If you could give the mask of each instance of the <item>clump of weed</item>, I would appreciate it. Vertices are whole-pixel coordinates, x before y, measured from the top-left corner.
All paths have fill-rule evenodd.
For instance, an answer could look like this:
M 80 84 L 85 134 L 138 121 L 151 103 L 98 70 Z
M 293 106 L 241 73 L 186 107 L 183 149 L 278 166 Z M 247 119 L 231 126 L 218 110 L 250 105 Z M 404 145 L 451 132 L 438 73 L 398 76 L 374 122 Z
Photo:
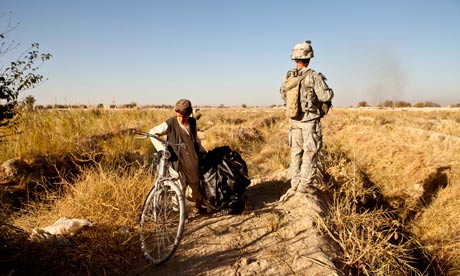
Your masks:
M 427 266 L 428 258 L 425 254 L 421 244 L 406 231 L 395 213 L 382 203 L 378 203 L 381 197 L 375 187 L 370 186 L 365 175 L 360 172 L 355 164 L 345 159 L 342 153 L 333 152 L 324 157 L 328 168 L 327 172 L 334 181 L 334 190 L 332 194 L 333 199 L 327 217 L 319 219 L 321 228 L 335 241 L 342 251 L 342 255 L 339 258 L 344 270 L 349 270 L 354 275 L 423 275 Z
M 390 124 L 394 123 L 394 119 L 393 119 L 390 117 L 383 115 L 379 116 L 378 115 L 375 119 L 375 121 L 376 125 L 380 125 L 380 126 L 388 124 Z
M 125 273 L 129 267 L 132 257 L 141 255 L 138 243 L 138 236 L 137 223 L 143 200 L 151 185 L 149 174 L 144 170 L 123 169 L 119 167 L 113 168 L 94 167 L 83 172 L 75 183 L 66 183 L 66 191 L 62 197 L 52 199 L 45 203 L 31 205 L 11 221 L 15 229 L 23 229 L 17 236 L 4 246 L 10 249 L 10 258 L 6 265 L 20 274 L 36 274 L 47 273 L 65 275 L 119 275 Z M 84 218 L 97 222 L 96 226 L 89 229 L 74 237 L 63 237 L 56 240 L 35 241 L 29 240 L 27 235 L 34 227 L 44 227 L 52 224 L 60 217 L 77 218 Z
M 283 215 L 275 212 L 274 213 L 270 213 L 265 215 L 263 221 L 265 222 L 267 229 L 267 230 L 269 233 L 278 231 L 282 226 L 284 222 L 284 220 Z

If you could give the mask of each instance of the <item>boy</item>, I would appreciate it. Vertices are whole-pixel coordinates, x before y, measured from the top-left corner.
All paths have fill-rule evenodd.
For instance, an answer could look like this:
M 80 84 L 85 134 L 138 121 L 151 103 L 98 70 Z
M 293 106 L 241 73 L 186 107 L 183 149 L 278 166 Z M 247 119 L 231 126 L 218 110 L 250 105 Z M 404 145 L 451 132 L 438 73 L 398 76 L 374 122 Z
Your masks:
M 192 199 L 195 203 L 194 213 L 205 213 L 206 209 L 203 206 L 203 200 L 199 188 L 200 180 L 201 176 L 200 171 L 200 160 L 206 151 L 202 145 L 200 140 L 197 135 L 196 120 L 191 116 L 193 111 L 191 102 L 186 99 L 181 99 L 177 101 L 175 108 L 176 115 L 170 118 L 161 124 L 151 129 L 149 133 L 159 135 L 167 135 L 167 140 L 173 143 L 185 143 L 187 147 L 172 146 L 171 156 L 170 160 L 172 164 L 172 168 L 179 173 L 181 180 L 183 193 L 185 194 L 187 185 L 192 189 Z M 151 137 L 151 140 L 157 150 L 163 150 L 161 143 Z

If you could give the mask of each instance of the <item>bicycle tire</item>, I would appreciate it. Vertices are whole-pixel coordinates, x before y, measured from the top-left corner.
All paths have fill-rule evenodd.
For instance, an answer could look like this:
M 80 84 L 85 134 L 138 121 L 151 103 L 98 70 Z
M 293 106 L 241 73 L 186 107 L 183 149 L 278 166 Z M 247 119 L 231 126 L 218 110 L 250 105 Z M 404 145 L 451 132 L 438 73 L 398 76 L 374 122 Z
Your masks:
M 141 247 L 145 257 L 151 264 L 161 264 L 170 259 L 178 247 L 183 234 L 185 219 L 185 203 L 183 194 L 180 188 L 174 181 L 168 180 L 164 180 L 163 189 L 154 189 L 148 194 L 141 214 L 140 227 L 140 233 Z M 177 204 L 173 204 L 175 198 Z

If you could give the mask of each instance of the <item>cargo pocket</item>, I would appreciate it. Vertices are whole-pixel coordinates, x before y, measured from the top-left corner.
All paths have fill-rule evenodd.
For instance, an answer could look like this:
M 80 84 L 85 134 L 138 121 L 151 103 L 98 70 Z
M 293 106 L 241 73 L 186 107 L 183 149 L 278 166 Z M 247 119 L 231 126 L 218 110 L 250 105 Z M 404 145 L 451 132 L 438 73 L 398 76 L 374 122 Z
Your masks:
M 313 130 L 312 136 L 315 142 L 316 150 L 320 150 L 322 146 L 322 131 L 321 124 L 319 120 L 318 119 L 315 123 L 315 127 L 314 125 Z

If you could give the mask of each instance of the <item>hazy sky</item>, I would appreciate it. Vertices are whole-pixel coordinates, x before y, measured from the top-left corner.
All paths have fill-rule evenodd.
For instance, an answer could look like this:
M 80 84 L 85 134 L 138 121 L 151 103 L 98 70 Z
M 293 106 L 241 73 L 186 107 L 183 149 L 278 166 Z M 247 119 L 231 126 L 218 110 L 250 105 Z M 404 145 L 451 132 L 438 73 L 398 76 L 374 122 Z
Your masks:
M 286 70 L 295 67 L 289 56 L 295 43 L 311 40 L 315 55 L 310 64 L 311 68 L 326 75 L 335 93 L 334 106 L 356 105 L 362 99 L 373 105 L 386 99 L 407 101 L 413 104 L 420 101 L 433 101 L 443 105 L 460 102 L 460 1 L 287 1 L 227 0 L 164 1 L 146 0 L 141 1 L 77 0 L 72 1 L 54 0 L 0 0 L 0 14 L 7 13 L 0 20 L 0 31 L 6 26 L 9 12 L 13 11 L 13 22 L 21 22 L 7 39 L 22 43 L 17 49 L 0 58 L 0 68 L 13 60 L 33 42 L 39 42 L 41 51 L 51 53 L 54 57 L 42 66 L 40 72 L 49 79 L 37 88 L 24 92 L 35 96 L 38 104 L 95 104 L 102 103 L 173 104 L 178 98 L 189 98 L 194 105 L 263 105 L 280 104 L 279 87 Z

